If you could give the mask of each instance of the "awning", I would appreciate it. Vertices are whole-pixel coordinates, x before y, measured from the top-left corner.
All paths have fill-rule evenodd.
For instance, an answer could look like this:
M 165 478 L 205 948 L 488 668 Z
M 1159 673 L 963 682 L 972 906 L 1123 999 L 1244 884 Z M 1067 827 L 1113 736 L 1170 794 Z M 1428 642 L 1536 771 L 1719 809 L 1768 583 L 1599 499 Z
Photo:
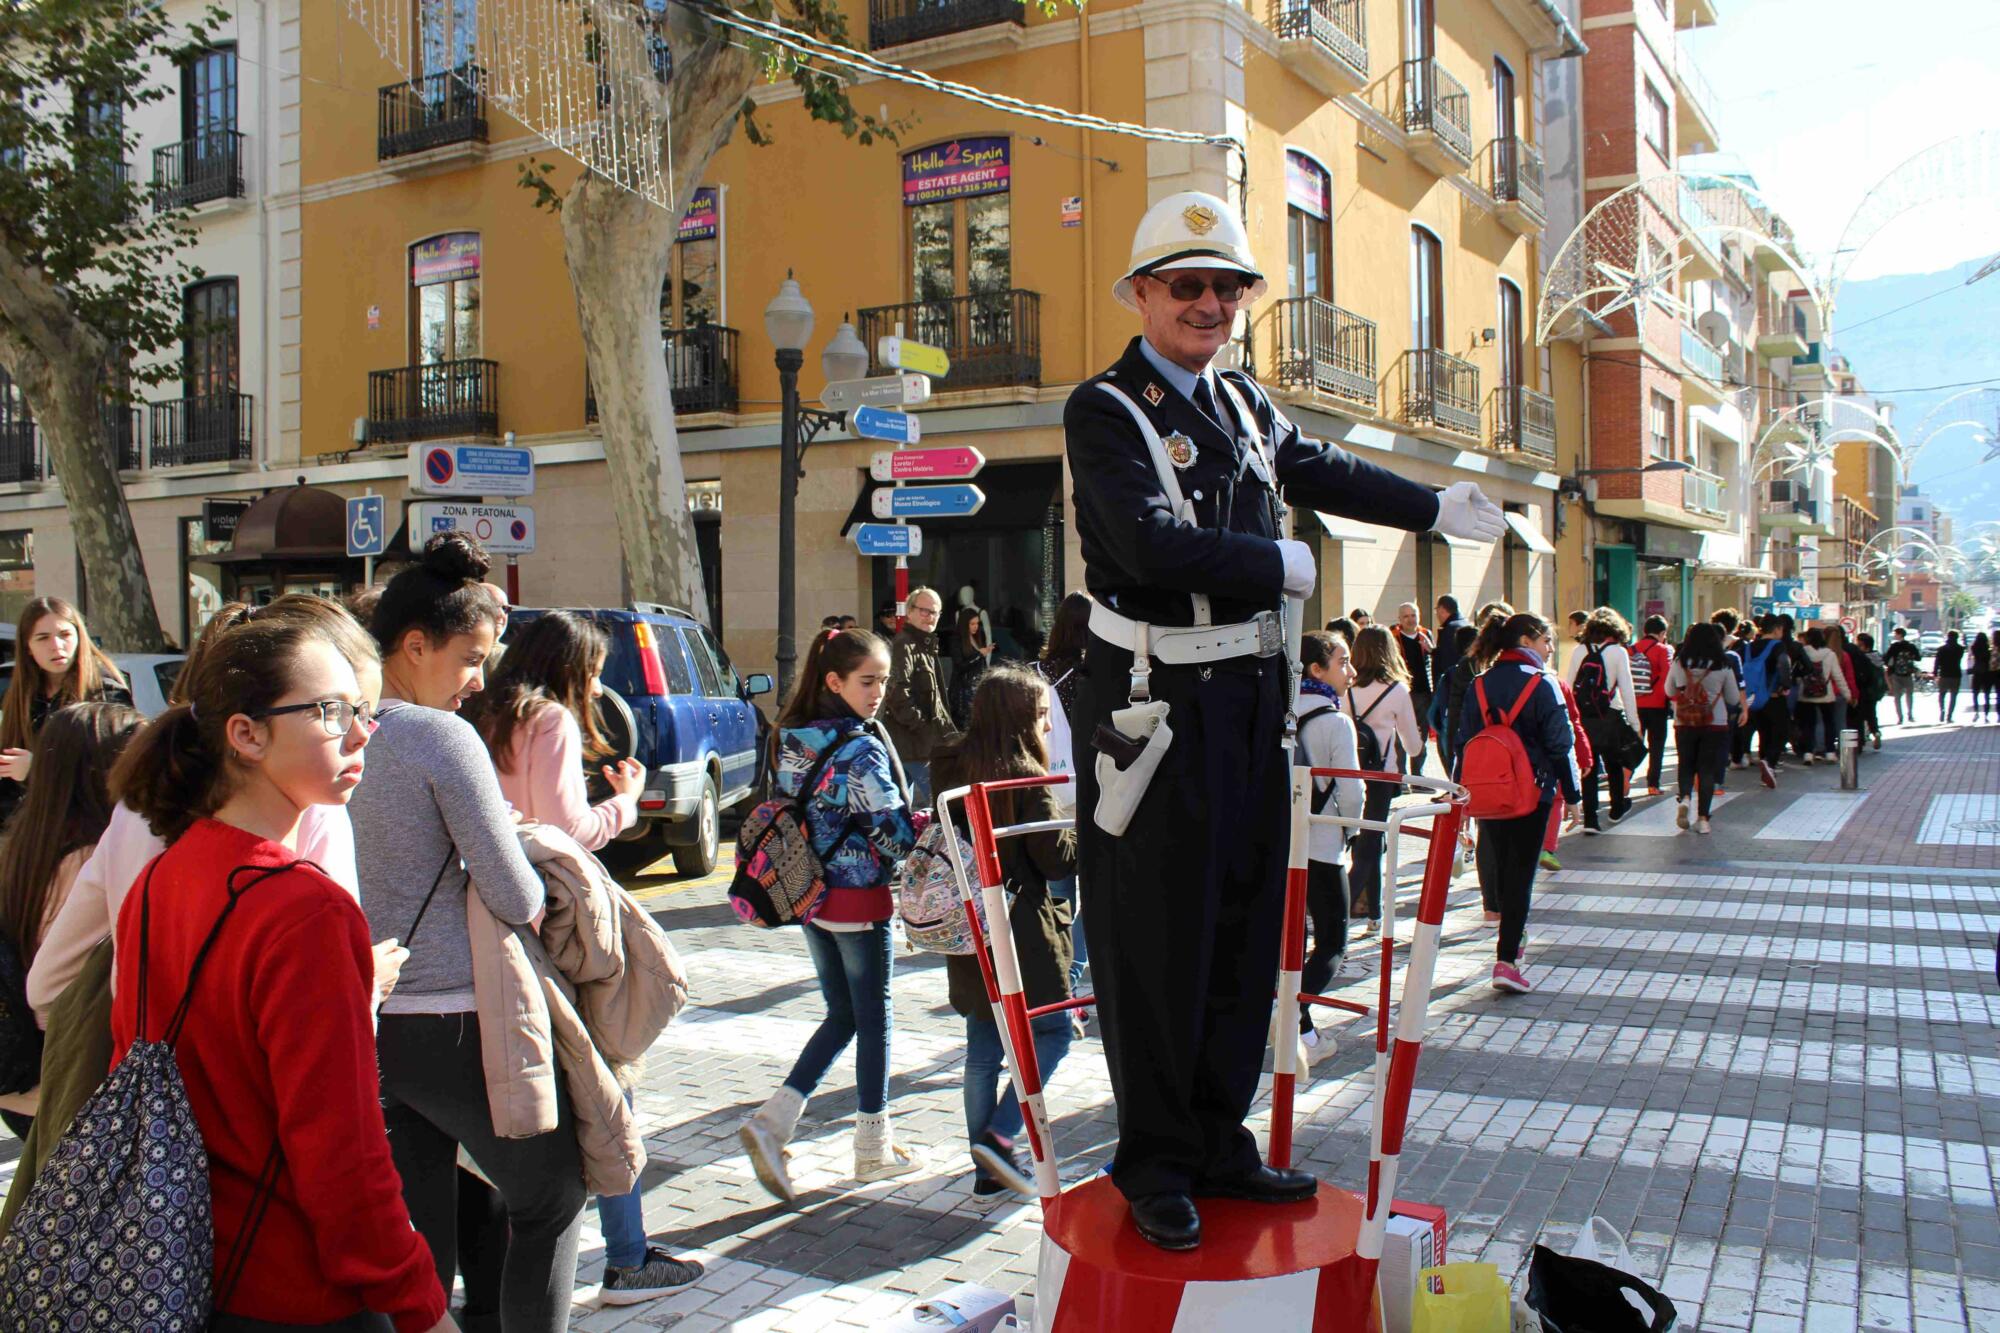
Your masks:
M 1556 549 L 1533 525 L 1526 514 L 1510 510 L 1504 512 L 1503 517 L 1508 527 L 1516 538 L 1532 553 L 1541 555 L 1554 554 Z
M 1430 538 L 1441 542 L 1451 549 L 1475 550 L 1484 549 L 1488 544 L 1435 531 L 1423 534 Z
M 1730 564 L 1718 565 L 1701 564 L 1693 570 L 1694 577 L 1726 581 L 1740 581 L 1756 583 L 1769 583 L 1777 577 L 1774 571 L 1766 568 L 1750 567 Z
M 268 561 L 320 562 L 346 559 L 345 500 L 341 495 L 318 487 L 297 485 L 271 491 L 252 502 L 240 517 L 229 550 L 204 558 L 212 563 L 246 563 Z
M 1343 519 L 1332 517 L 1318 511 L 1311 511 L 1328 537 L 1345 544 L 1377 544 L 1379 540 L 1377 534 L 1381 529 Z

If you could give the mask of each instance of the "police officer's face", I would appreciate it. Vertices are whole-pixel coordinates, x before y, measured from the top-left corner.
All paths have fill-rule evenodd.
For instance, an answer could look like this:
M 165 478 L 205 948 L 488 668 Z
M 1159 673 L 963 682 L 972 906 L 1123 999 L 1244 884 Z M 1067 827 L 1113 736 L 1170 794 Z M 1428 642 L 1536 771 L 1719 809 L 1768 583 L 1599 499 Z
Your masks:
M 1206 368 L 1230 336 L 1239 302 L 1245 291 L 1246 275 L 1236 271 L 1208 268 L 1171 268 L 1136 279 L 1132 287 L 1140 308 L 1144 337 L 1168 360 L 1197 373 Z M 1185 290 L 1198 281 L 1202 289 L 1190 299 L 1177 299 L 1170 288 L 1179 285 Z M 1218 285 L 1238 298 L 1224 303 L 1215 292 Z

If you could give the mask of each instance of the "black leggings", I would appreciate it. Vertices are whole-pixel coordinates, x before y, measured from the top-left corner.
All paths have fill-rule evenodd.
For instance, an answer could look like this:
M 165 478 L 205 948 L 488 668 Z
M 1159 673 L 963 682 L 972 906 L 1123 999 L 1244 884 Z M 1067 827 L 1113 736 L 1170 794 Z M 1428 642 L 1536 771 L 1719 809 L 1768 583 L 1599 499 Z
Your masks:
M 1947 722 L 1953 720 L 1962 682 L 1962 675 L 1938 675 L 1936 680 L 1941 712 L 1941 720 Z
M 1642 731 L 1647 747 L 1646 776 L 1648 788 L 1656 789 L 1661 787 L 1670 713 L 1670 709 L 1664 706 L 1656 708 L 1642 706 L 1639 710 Z
M 1333 975 L 1335 958 L 1346 949 L 1348 902 L 1344 870 L 1338 865 L 1310 862 L 1308 867 L 1307 902 L 1313 933 L 1312 947 L 1303 965 L 1301 989 L 1308 994 L 1323 994 Z M 1307 1012 L 1303 1007 L 1300 1014 L 1300 1031 L 1306 1031 L 1310 1022 Z
M 1351 890 L 1354 916 L 1380 920 L 1384 879 L 1385 835 L 1379 832 L 1365 831 L 1356 835 L 1352 844 L 1352 867 L 1348 877 Z M 1400 788 L 1399 784 L 1379 781 L 1366 782 L 1363 817 L 1372 821 L 1385 820 Z M 1394 892 L 1395 867 L 1390 867 L 1387 872 L 1389 891 Z
M 1679 798 L 1685 802 L 1692 792 L 1698 793 L 1698 814 L 1705 819 L 1710 814 L 1714 792 L 1721 780 L 1729 757 L 1730 733 L 1726 728 L 1688 728 L 1676 727 L 1676 741 L 1679 758 Z
M 1512 964 L 1518 961 L 1540 855 L 1553 803 L 1545 803 L 1529 814 L 1510 819 L 1480 819 L 1477 860 L 1482 895 L 1490 909 L 1500 914 L 1497 948 L 1497 960 Z
M 1608 758 L 1596 755 L 1592 770 L 1584 776 L 1582 786 L 1584 821 L 1586 826 L 1593 829 L 1599 828 L 1599 791 L 1601 778 L 1607 779 L 1610 790 L 1610 815 L 1621 820 L 1629 810 L 1631 803 L 1628 792 L 1625 771 Z
M 1768 699 L 1751 713 L 1752 725 L 1757 733 L 1760 759 L 1774 768 L 1780 764 L 1789 741 L 1791 729 L 1791 715 L 1786 696 L 1779 694 Z

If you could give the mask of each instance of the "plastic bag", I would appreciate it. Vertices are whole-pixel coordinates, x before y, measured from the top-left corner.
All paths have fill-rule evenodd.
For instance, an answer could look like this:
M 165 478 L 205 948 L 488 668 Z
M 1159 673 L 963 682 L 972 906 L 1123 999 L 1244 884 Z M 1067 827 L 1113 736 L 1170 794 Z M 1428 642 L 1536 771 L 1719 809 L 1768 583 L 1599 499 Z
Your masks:
M 1676 1327 L 1677 1312 L 1672 1301 L 1649 1284 L 1631 1274 L 1591 1259 L 1560 1255 L 1544 1246 L 1536 1245 L 1531 1259 L 1526 1304 L 1540 1317 L 1545 1333 L 1667 1333 Z
M 1509 1293 L 1496 1265 L 1481 1263 L 1458 1263 L 1424 1269 L 1419 1273 L 1412 1310 L 1411 1333 L 1510 1333 Z M 1433 1289 L 1434 1278 L 1441 1290 Z
M 1635 1266 L 1623 1235 L 1603 1217 L 1593 1216 L 1581 1231 L 1570 1253 L 1571 1257 L 1589 1260 L 1628 1272 L 1632 1271 Z

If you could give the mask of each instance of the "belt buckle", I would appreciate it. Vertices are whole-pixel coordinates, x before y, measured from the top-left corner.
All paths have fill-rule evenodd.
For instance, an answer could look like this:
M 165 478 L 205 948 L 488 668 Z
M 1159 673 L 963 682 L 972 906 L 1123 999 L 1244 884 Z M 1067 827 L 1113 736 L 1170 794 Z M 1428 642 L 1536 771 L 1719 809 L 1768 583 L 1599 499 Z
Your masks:
M 1271 611 L 1264 611 L 1256 614 L 1252 621 L 1257 625 L 1258 641 L 1255 655 L 1261 658 L 1268 658 L 1284 652 L 1285 642 L 1284 626 L 1279 613 Z

